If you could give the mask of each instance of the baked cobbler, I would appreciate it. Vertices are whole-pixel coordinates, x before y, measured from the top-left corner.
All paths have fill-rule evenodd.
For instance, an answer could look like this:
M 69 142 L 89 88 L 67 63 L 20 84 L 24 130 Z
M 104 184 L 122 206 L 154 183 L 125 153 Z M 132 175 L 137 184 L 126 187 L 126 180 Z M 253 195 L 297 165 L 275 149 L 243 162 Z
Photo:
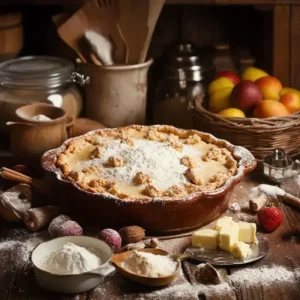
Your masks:
M 225 142 L 219 141 L 217 145 L 210 136 L 194 130 L 184 130 L 169 126 L 143 126 L 134 125 L 115 129 L 107 129 L 94 132 L 69 141 L 64 151 L 59 154 L 56 164 L 61 170 L 63 178 L 74 183 L 86 191 L 97 193 L 107 193 L 122 199 L 130 199 L 169 198 L 173 199 L 181 198 L 200 191 L 214 191 L 223 185 L 225 181 L 235 174 L 237 169 L 237 161 L 226 147 Z

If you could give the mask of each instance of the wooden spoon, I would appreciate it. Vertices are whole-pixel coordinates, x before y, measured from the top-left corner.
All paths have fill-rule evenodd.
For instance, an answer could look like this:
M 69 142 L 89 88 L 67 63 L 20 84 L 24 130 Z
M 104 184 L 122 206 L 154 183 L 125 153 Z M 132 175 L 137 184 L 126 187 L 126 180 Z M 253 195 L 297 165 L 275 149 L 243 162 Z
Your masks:
M 142 41 L 142 46 L 141 50 L 139 54 L 138 63 L 143 63 L 146 59 L 146 58 L 150 44 L 156 24 L 159 16 L 161 12 L 163 6 L 165 2 L 165 0 L 157 0 L 153 1 L 149 1 L 149 10 L 147 22 L 147 30 L 144 38 Z
M 128 46 L 128 64 L 136 64 L 138 61 L 143 47 L 143 43 L 148 31 L 147 20 L 148 20 L 149 4 L 150 0 L 144 0 L 140 1 L 132 0 L 119 0 L 119 15 L 118 22 L 120 27 Z
M 179 260 L 173 259 L 176 261 L 177 265 L 176 271 L 172 274 L 168 276 L 160 277 L 149 277 L 135 274 L 130 272 L 126 269 L 121 266 L 121 263 L 127 260 L 129 256 L 133 254 L 134 250 L 116 254 L 113 255 L 111 262 L 120 273 L 127 278 L 144 285 L 153 286 L 157 287 L 167 285 L 173 281 L 177 277 L 179 273 L 181 268 L 181 264 Z M 143 249 L 138 251 L 150 253 L 157 255 L 164 255 L 166 256 L 170 254 L 162 249 L 154 248 Z

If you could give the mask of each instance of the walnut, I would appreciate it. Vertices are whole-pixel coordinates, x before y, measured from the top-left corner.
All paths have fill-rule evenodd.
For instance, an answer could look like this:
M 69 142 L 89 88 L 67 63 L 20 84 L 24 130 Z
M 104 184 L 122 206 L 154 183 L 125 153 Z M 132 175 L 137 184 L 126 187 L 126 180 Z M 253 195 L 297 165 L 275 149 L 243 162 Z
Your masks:
M 204 184 L 203 183 L 203 179 L 200 173 L 195 170 L 197 169 L 193 169 L 189 168 L 186 171 L 185 175 L 195 184 L 200 185 Z
M 173 186 L 163 193 L 163 196 L 168 197 L 178 197 L 186 195 L 187 193 L 185 189 L 181 187 L 175 185 Z
M 91 155 L 90 158 L 93 159 L 102 158 L 105 151 L 102 147 L 98 146 L 97 146 L 91 151 Z
M 159 197 L 161 194 L 161 192 L 154 186 L 150 184 L 148 184 L 143 191 L 144 194 L 151 197 Z
M 123 158 L 116 156 L 112 156 L 108 158 L 108 165 L 112 167 L 122 167 L 124 165 L 124 161 Z
M 183 150 L 183 144 L 182 144 L 178 142 L 171 142 L 169 145 L 177 151 L 180 152 L 184 151 Z
M 128 226 L 124 227 L 119 230 L 119 233 L 122 239 L 122 242 L 126 243 L 124 244 L 135 243 L 141 241 L 145 236 L 145 231 L 142 227 L 133 225 L 134 226 Z
M 150 183 L 151 181 L 151 177 L 147 174 L 143 172 L 138 172 L 135 176 L 133 180 L 135 184 L 143 184 Z
M 190 168 L 195 168 L 196 166 L 196 164 L 193 158 L 186 156 L 185 156 L 181 158 L 180 163 Z
M 177 142 L 179 140 L 179 136 L 172 133 L 171 132 L 168 138 L 168 141 L 171 142 Z
M 216 161 L 220 161 L 221 156 L 222 158 L 222 153 L 220 148 L 213 146 L 203 155 L 203 158 L 202 156 L 203 161 L 211 161 L 215 160 Z
M 80 181 L 78 182 L 82 181 L 83 177 L 83 176 L 82 172 L 71 170 L 73 171 L 69 172 L 67 176 L 69 180 L 74 181 Z
M 194 135 L 191 135 L 186 139 L 184 143 L 189 145 L 193 145 L 199 143 L 200 143 L 201 139 L 202 138 L 198 135 L 196 134 L 192 134 Z
M 134 147 L 135 145 L 134 140 L 130 138 L 125 138 L 121 140 L 121 143 L 125 143 L 131 147 Z

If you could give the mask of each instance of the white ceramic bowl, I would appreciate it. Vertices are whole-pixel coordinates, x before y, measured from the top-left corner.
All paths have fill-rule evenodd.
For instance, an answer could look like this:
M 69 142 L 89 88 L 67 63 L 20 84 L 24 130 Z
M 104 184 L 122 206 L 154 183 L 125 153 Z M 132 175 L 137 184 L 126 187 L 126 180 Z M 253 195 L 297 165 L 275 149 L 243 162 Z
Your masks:
M 62 237 L 54 239 L 50 241 L 39 244 L 33 251 L 31 257 L 37 282 L 44 288 L 51 291 L 62 293 L 79 293 L 87 291 L 94 288 L 100 284 L 104 276 L 109 274 L 116 269 L 110 264 L 110 261 L 113 253 L 109 245 L 98 239 L 85 236 L 70 236 L 66 237 Z M 92 247 L 98 250 L 102 255 L 103 263 L 100 267 L 89 272 L 79 274 L 65 275 L 51 273 L 40 268 L 40 263 L 43 258 L 52 252 L 58 250 L 64 244 L 70 242 L 79 246 L 89 248 L 87 247 Z

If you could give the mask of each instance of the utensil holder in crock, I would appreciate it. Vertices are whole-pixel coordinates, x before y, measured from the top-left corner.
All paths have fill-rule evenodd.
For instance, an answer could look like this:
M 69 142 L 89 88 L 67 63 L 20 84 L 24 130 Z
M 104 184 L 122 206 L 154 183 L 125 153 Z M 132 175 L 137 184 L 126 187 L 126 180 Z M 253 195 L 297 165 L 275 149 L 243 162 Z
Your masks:
M 144 124 L 146 117 L 147 80 L 148 69 L 154 60 L 151 59 L 144 63 L 131 65 L 98 66 L 91 64 L 79 64 L 80 73 L 90 77 L 90 84 L 85 89 L 86 113 L 87 117 L 100 122 L 107 127 L 116 127 L 134 124 Z
M 44 152 L 60 146 L 67 138 L 66 126 L 68 126 L 66 113 L 63 109 L 47 104 L 34 104 L 23 106 L 16 110 L 16 114 L 20 122 L 7 122 L 11 129 L 10 136 L 10 147 L 13 154 L 16 159 L 20 162 L 38 164 Z M 30 119 L 34 116 L 40 114 L 45 115 L 52 119 L 48 121 L 38 121 Z

